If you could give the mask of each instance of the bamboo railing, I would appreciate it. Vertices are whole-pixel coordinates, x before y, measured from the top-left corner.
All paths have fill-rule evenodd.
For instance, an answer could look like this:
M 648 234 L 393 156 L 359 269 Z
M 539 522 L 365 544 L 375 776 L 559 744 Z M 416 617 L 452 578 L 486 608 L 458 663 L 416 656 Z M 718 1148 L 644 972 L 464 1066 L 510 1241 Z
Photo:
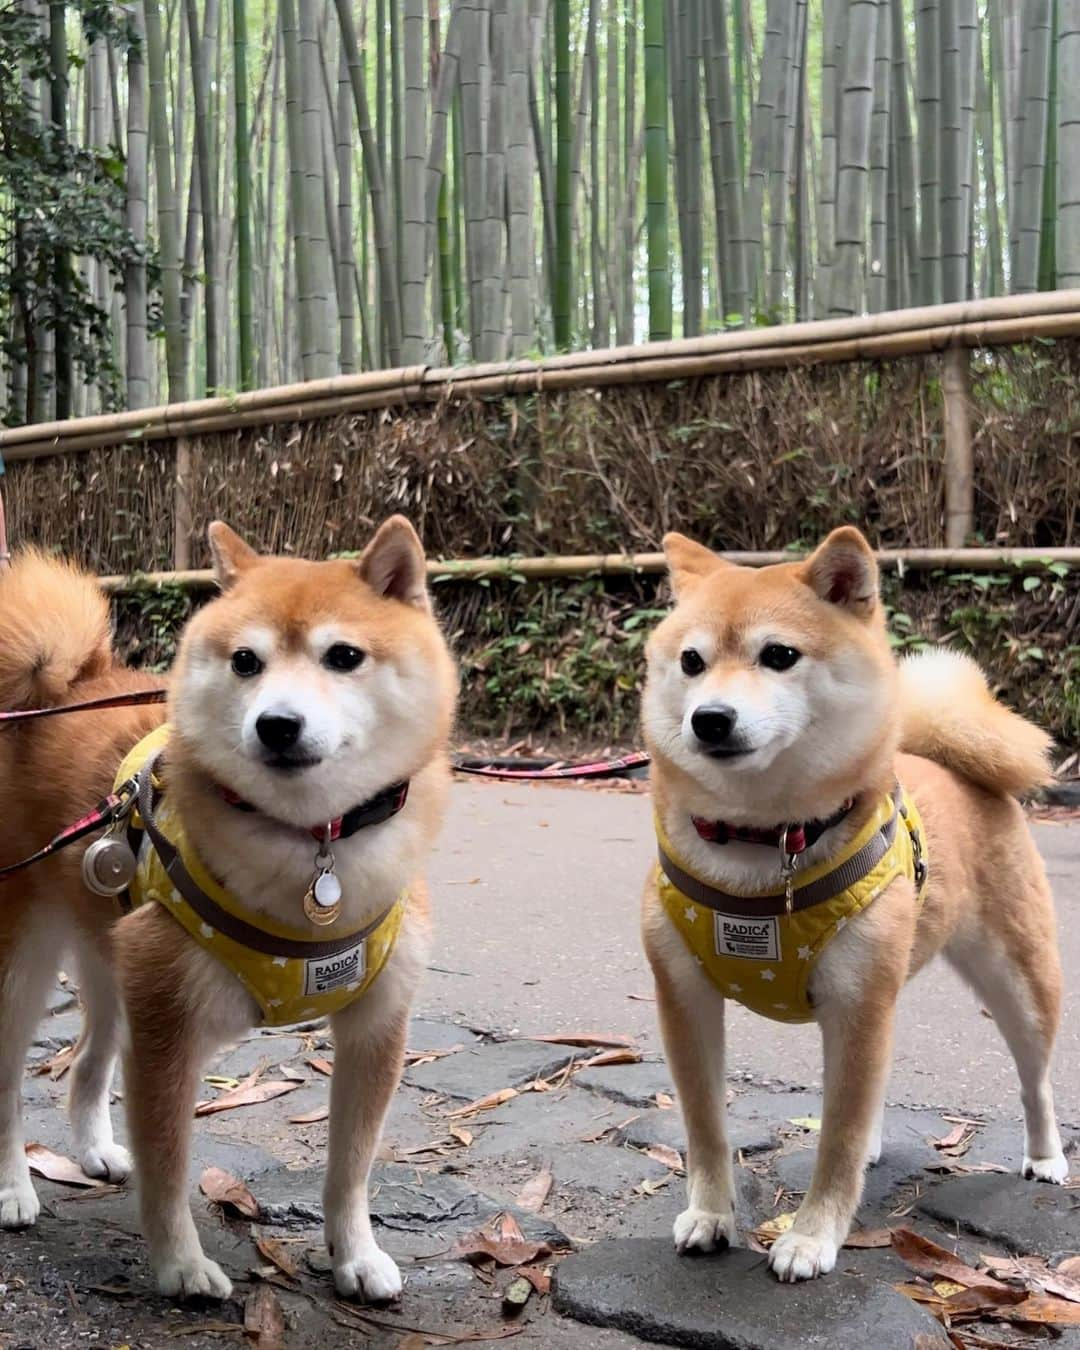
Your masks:
M 176 441 L 175 573 L 160 575 L 181 578 L 206 576 L 189 572 L 191 511 L 188 490 L 191 437 L 277 422 L 291 423 L 373 409 L 479 396 L 513 396 L 585 388 L 670 381 L 762 369 L 943 353 L 946 531 L 945 542 L 950 559 L 974 552 L 960 548 L 972 529 L 974 496 L 970 426 L 970 350 L 1080 334 L 1080 288 L 723 333 L 692 339 L 570 353 L 540 360 L 441 368 L 417 366 L 339 377 L 154 408 L 0 430 L 0 454 L 13 462 L 113 446 L 134 448 L 151 441 Z M 452 565 L 457 575 L 492 575 L 501 569 L 529 575 L 524 563 L 551 565 L 553 560 L 478 559 Z M 622 571 L 657 569 L 656 555 L 638 555 L 653 562 L 628 564 Z M 611 559 L 591 560 L 585 570 L 617 570 Z M 921 566 L 915 559 L 941 550 L 912 550 L 903 565 Z M 1039 560 L 1054 555 L 1051 550 L 1038 552 Z M 963 566 L 979 565 L 973 556 Z M 532 575 L 559 575 L 547 570 Z

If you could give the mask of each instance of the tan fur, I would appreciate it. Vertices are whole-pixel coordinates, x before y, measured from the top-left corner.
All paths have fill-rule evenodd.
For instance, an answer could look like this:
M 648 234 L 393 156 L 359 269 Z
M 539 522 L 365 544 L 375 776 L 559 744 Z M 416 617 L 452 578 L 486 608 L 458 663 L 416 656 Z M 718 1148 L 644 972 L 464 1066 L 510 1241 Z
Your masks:
M 910 882 L 897 880 L 831 942 L 816 964 L 810 990 L 824 1043 L 825 1075 L 821 1145 L 813 1180 L 792 1228 L 771 1249 L 769 1262 L 781 1280 L 806 1279 L 831 1270 L 861 1196 L 863 1167 L 880 1153 L 880 1117 L 889 1064 L 896 999 L 904 983 L 940 951 L 969 982 L 995 1017 L 1018 1065 L 1026 1123 L 1024 1172 L 1057 1183 L 1068 1174 L 1054 1118 L 1048 1068 L 1060 1012 L 1061 988 L 1053 904 L 1045 872 L 1013 794 L 1042 779 L 1048 738 L 993 700 L 977 667 L 958 656 L 896 667 L 887 642 L 872 553 L 856 530 L 835 531 L 808 562 L 753 570 L 728 566 L 681 536 L 665 539 L 678 603 L 651 637 L 643 721 L 653 760 L 653 795 L 666 831 L 702 875 L 721 888 L 751 892 L 776 886 L 775 863 L 760 846 L 703 846 L 690 825 L 691 814 L 763 826 L 827 816 L 848 797 L 856 800 L 851 816 L 808 854 L 808 864 L 838 853 L 897 777 L 912 794 L 923 818 L 930 861 L 929 882 L 918 910 Z M 725 1122 L 723 999 L 699 969 L 665 915 L 651 874 L 643 902 L 643 937 L 656 979 L 661 1030 L 688 1130 L 688 1207 L 674 1224 L 677 1248 L 708 1250 L 735 1238 L 734 1195 Z M 789 773 L 782 758 L 766 773 L 724 771 L 688 755 L 665 702 L 678 686 L 677 663 L 687 641 L 708 645 L 709 669 L 695 677 L 705 695 L 752 698 L 773 675 L 755 666 L 760 633 L 781 633 L 819 667 L 859 681 L 822 741 L 831 761 Z M 876 711 L 863 725 L 856 718 L 862 703 Z
M 400 517 L 387 522 L 357 563 L 260 558 L 223 526 L 213 528 L 213 548 L 225 594 L 195 615 L 182 639 L 171 685 L 170 719 L 176 723 L 166 764 L 166 789 L 179 802 L 193 848 L 253 915 L 268 914 L 295 928 L 303 923 L 300 901 L 312 875 L 312 844 L 304 830 L 227 807 L 204 763 L 205 749 L 179 695 L 193 661 L 228 663 L 235 642 L 253 624 L 274 634 L 281 661 L 304 662 L 305 636 L 323 624 L 364 649 L 372 663 L 422 681 L 423 705 L 404 710 L 417 727 L 406 762 L 394 762 L 394 777 L 411 779 L 408 804 L 393 820 L 334 845 L 345 896 L 342 931 L 358 927 L 406 888 L 410 899 L 392 956 L 367 995 L 333 1019 L 337 1046 L 325 1215 L 340 1293 L 387 1299 L 401 1290 L 397 1268 L 375 1242 L 368 1217 L 367 1177 L 385 1114 L 401 1071 L 409 1003 L 424 964 L 431 920 L 420 868 L 441 824 L 449 780 L 446 750 L 456 694 L 456 670 L 416 579 L 423 576 L 423 556 L 413 528 Z M 80 845 L 0 886 L 0 1186 L 0 1227 L 32 1224 L 38 1208 L 23 1153 L 18 1094 L 25 1049 L 64 951 L 74 949 L 88 1018 L 72 1074 L 71 1110 L 79 1160 L 93 1174 L 122 1181 L 131 1163 L 112 1141 L 107 1092 L 119 1041 L 121 996 L 126 1009 L 125 1102 L 137 1168 L 144 1229 L 159 1286 L 166 1294 L 223 1296 L 230 1290 L 226 1276 L 202 1251 L 187 1203 L 192 1111 L 205 1060 L 220 1044 L 244 1034 L 257 1018 L 256 1005 L 235 978 L 153 903 L 118 921 L 114 902 L 90 895 L 80 882 Z M 0 682 L 5 705 L 71 702 L 161 683 L 121 667 L 109 651 L 107 606 L 91 578 L 32 553 L 18 558 L 0 584 Z M 109 791 L 123 755 L 166 714 L 152 707 L 62 717 L 0 729 L 0 866 L 27 855 Z M 233 789 L 244 787 L 245 761 L 237 757 Z
M 972 782 L 993 791 L 1019 795 L 1047 783 L 1052 775 L 1048 757 L 1053 742 L 1048 735 L 998 702 L 990 692 L 985 676 L 973 660 L 957 652 L 936 651 L 907 658 L 900 666 L 900 711 L 903 749 L 945 765 Z

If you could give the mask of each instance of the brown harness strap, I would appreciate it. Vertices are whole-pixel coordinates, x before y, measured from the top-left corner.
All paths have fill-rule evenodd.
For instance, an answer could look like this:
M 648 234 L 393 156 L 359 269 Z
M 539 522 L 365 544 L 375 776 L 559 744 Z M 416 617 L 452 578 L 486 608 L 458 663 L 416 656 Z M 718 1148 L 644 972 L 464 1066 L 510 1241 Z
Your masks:
M 352 949 L 365 940 L 384 922 L 393 908 L 393 903 L 362 929 L 327 941 L 283 938 L 269 933 L 226 911 L 202 889 L 188 871 L 178 850 L 159 828 L 154 817 L 153 771 L 161 755 L 159 751 L 148 759 L 138 775 L 138 811 L 148 837 L 173 885 L 202 921 L 236 943 L 266 955 L 291 959 L 326 959 Z
M 793 890 L 790 912 L 784 892 L 757 897 L 736 896 L 702 882 L 688 873 L 658 844 L 659 863 L 663 871 L 680 892 L 693 902 L 714 911 L 744 917 L 770 917 L 807 909 L 831 899 L 859 881 L 880 862 L 890 848 L 896 836 L 900 811 L 899 788 L 893 798 L 894 808 L 890 817 L 865 845 L 838 867 L 815 881 Z

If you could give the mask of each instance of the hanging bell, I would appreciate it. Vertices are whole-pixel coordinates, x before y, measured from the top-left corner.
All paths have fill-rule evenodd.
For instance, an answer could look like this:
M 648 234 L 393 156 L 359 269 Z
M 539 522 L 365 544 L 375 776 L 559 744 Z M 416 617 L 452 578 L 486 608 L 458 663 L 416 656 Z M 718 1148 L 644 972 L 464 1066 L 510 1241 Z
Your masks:
M 84 852 L 82 860 L 82 878 L 87 888 L 96 894 L 104 896 L 114 896 L 126 890 L 134 879 L 137 868 L 137 860 L 125 837 L 110 833 L 94 841 Z

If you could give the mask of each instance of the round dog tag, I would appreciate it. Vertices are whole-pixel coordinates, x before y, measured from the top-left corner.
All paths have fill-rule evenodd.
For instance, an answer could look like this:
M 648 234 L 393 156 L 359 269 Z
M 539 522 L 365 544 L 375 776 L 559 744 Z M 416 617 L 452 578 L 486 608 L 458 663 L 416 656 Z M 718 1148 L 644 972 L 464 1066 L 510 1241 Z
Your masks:
M 126 840 L 113 835 L 107 835 L 95 841 L 86 849 L 82 859 L 82 877 L 87 888 L 96 894 L 104 896 L 114 896 L 129 888 L 137 869 L 137 860 Z
M 317 875 L 304 897 L 304 913 L 310 921 L 321 926 L 332 924 L 340 916 L 342 891 L 339 880 L 332 871 L 324 870 Z

